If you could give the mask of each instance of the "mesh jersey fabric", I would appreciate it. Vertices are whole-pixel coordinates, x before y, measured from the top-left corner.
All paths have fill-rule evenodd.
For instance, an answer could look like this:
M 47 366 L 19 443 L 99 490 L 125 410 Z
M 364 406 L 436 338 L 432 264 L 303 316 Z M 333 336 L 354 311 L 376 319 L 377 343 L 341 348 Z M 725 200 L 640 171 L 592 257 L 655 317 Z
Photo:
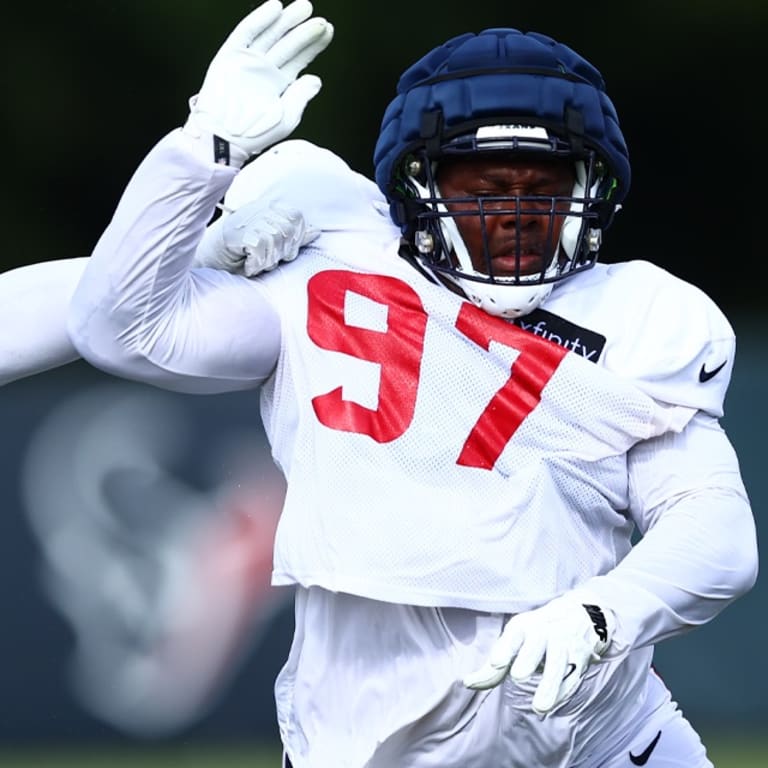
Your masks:
M 684 426 L 694 411 L 689 405 L 661 404 L 633 381 L 501 320 L 486 315 L 443 288 L 434 287 L 390 252 L 368 253 L 363 239 L 338 235 L 321 240 L 298 260 L 263 278 L 264 287 L 281 309 L 282 347 L 277 370 L 262 392 L 262 415 L 275 458 L 287 477 L 288 491 L 276 541 L 274 583 L 312 585 L 386 601 L 516 612 L 536 606 L 593 575 L 608 572 L 629 551 L 632 526 L 628 519 L 626 452 L 638 441 Z

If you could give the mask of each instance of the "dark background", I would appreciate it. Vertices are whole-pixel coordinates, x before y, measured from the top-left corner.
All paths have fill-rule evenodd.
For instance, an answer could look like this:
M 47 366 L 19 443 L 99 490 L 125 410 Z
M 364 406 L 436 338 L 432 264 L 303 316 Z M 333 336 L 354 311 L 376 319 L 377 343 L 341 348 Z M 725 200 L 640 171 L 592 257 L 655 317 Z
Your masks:
M 651 0 L 641 3 L 484 0 L 472 3 L 435 0 L 371 1 L 317 0 L 314 7 L 336 26 L 336 41 L 310 69 L 324 78 L 324 90 L 309 107 L 297 135 L 329 146 L 362 172 L 372 174 L 371 157 L 381 115 L 403 68 L 447 37 L 493 26 L 511 26 L 550 34 L 584 54 L 602 71 L 621 118 L 633 165 L 633 189 L 604 246 L 603 260 L 649 259 L 704 288 L 730 316 L 742 341 L 724 422 L 738 450 L 760 528 L 767 496 L 763 441 L 768 428 L 765 345 L 768 311 L 762 297 L 762 241 L 765 193 L 764 114 L 768 5 L 764 0 Z M 187 118 L 187 98 L 198 89 L 209 61 L 235 22 L 255 4 L 221 0 L 84 0 L 53 4 L 13 3 L 2 14 L 2 185 L 0 270 L 43 260 L 88 255 L 107 222 L 131 173 L 153 143 Z M 0 744 L 114 738 L 120 734 L 82 711 L 67 684 L 66 667 L 73 639 L 41 592 L 37 546 L 29 531 L 17 485 L 29 438 L 58 403 L 91 382 L 109 388 L 115 383 L 80 365 L 9 385 L 0 401 L 0 466 L 4 479 L 0 592 L 5 611 L 0 646 Z M 750 726 L 760 731 L 768 717 L 765 696 L 766 592 L 761 584 L 717 621 L 688 637 L 661 644 L 657 659 L 662 672 L 694 721 L 706 730 Z M 282 613 L 216 710 L 184 734 L 184 738 L 275 736 L 270 687 L 290 638 L 290 616 Z M 246 421 L 257 429 L 257 415 L 240 395 L 205 402 L 180 399 L 199 430 L 228 430 Z
M 703 287 L 732 316 L 764 311 L 761 287 L 762 206 L 766 203 L 763 110 L 768 4 L 759 0 L 649 0 L 641 3 L 484 0 L 472 3 L 437 0 L 389 0 L 385 2 L 315 1 L 316 12 L 335 23 L 335 42 L 310 68 L 324 79 L 324 90 L 309 107 L 297 134 L 332 148 L 363 173 L 372 174 L 372 151 L 383 109 L 392 97 L 399 73 L 417 58 L 452 35 L 494 26 L 510 26 L 548 33 L 584 54 L 602 71 L 620 116 L 632 158 L 634 178 L 629 198 L 607 239 L 602 259 L 648 258 Z M 2 222 L 6 243 L 0 256 L 0 269 L 53 258 L 87 255 L 105 226 L 132 171 L 154 141 L 186 118 L 188 97 L 198 89 L 209 60 L 236 21 L 256 4 L 222 0 L 215 3 L 196 0 L 84 0 L 54 4 L 16 3 L 3 11 L 4 84 L 2 90 L 4 172 Z

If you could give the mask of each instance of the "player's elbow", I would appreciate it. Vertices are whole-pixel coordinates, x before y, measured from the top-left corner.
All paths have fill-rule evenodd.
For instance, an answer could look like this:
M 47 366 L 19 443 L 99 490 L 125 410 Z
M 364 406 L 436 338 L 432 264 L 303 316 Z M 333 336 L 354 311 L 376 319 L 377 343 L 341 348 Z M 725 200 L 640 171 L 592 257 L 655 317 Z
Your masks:
M 729 510 L 728 519 L 730 535 L 721 539 L 723 551 L 720 560 L 723 565 L 724 581 L 734 600 L 750 591 L 757 581 L 759 566 L 758 543 L 755 523 L 750 504 L 746 497 L 740 494 L 730 493 L 729 498 Z
M 755 586 L 759 571 L 759 559 L 756 535 L 754 533 L 754 525 L 752 525 L 753 532 L 750 537 L 742 546 L 741 561 L 742 559 L 741 578 L 739 582 L 740 595 L 748 592 Z
M 102 299 L 94 300 L 80 285 L 75 291 L 70 303 L 67 315 L 67 330 L 71 343 L 80 356 L 95 367 L 110 373 L 125 376 L 134 364 L 138 351 L 118 306 L 112 306 Z

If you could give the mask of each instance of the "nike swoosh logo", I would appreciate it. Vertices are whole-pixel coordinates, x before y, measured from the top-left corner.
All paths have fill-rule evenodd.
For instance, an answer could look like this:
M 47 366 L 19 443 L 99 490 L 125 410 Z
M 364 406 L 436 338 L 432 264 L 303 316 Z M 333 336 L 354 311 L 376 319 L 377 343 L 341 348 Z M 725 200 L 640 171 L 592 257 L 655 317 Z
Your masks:
M 644 751 L 637 755 L 634 755 L 630 750 L 629 755 L 630 761 L 637 766 L 641 766 L 646 765 L 658 742 L 662 733 L 660 729 L 657 734 Z
M 576 671 L 576 665 L 573 663 L 569 663 L 568 668 L 564 676 L 563 675 L 563 680 L 565 680 L 572 674 Z
M 708 371 L 705 366 L 703 363 L 699 372 L 699 380 L 701 383 L 705 383 L 714 377 L 726 364 L 727 360 L 714 369 Z

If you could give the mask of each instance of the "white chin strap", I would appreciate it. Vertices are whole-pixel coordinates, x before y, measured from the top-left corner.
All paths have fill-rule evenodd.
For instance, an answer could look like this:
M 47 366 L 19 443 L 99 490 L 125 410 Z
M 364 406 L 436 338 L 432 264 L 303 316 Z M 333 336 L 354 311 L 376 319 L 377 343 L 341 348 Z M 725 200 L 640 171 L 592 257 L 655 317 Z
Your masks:
M 560 244 L 563 251 L 567 256 L 569 260 L 573 258 L 576 247 L 584 221 L 580 216 L 568 216 L 564 221 L 560 236 Z M 585 198 L 586 168 L 583 161 L 577 161 L 575 165 L 576 177 L 572 197 L 581 199 Z M 582 202 L 572 202 L 570 208 L 571 212 L 579 214 L 583 212 L 584 206 Z M 596 194 L 597 181 L 590 192 L 590 196 Z
M 522 285 L 506 285 L 482 283 L 446 275 L 450 279 L 458 285 L 462 291 L 473 304 L 489 314 L 509 319 L 514 319 L 525 315 L 536 309 L 549 296 L 554 283 L 545 283 L 528 286 Z

